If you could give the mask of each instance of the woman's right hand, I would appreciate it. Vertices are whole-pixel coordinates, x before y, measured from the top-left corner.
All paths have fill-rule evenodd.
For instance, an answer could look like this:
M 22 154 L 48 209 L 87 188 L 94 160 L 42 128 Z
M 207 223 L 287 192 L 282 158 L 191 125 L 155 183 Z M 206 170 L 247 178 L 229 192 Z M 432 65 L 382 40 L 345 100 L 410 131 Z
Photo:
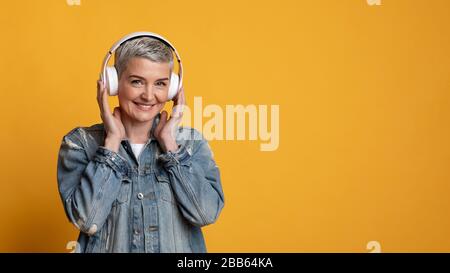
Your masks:
M 97 80 L 97 99 L 100 110 L 100 115 L 103 122 L 106 134 L 105 143 L 105 148 L 109 149 L 115 152 L 118 152 L 120 145 L 121 141 L 126 137 L 126 132 L 121 119 L 120 107 L 115 107 L 113 113 L 111 113 L 108 102 L 108 98 L 107 91 L 103 84 L 101 80 Z

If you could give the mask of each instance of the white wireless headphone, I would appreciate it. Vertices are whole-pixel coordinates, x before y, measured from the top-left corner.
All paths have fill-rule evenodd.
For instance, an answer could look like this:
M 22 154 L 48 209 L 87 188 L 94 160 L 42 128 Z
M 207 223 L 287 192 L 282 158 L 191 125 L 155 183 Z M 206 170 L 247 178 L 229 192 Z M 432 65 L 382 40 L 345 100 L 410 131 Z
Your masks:
M 103 61 L 100 77 L 110 96 L 114 96 L 118 94 L 118 74 L 116 68 L 113 66 L 109 66 L 107 65 L 111 57 L 117 48 L 125 42 L 134 38 L 141 37 L 150 37 L 155 38 L 161 41 L 167 45 L 172 49 L 176 56 L 178 63 L 178 74 L 172 72 L 171 79 L 170 79 L 168 96 L 169 100 L 173 99 L 181 88 L 182 88 L 183 70 L 180 56 L 174 46 L 167 40 L 161 36 L 155 33 L 147 32 L 135 32 L 125 36 L 115 43 L 108 52 Z

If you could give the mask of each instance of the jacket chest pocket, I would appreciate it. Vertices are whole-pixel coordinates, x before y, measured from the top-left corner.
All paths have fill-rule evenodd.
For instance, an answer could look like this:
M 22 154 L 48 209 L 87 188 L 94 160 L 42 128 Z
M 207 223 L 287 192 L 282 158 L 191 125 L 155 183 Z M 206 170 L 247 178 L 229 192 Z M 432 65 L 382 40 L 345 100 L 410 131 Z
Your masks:
M 129 178 L 126 178 L 122 179 L 119 193 L 117 199 L 117 203 L 121 204 L 124 203 L 128 202 L 130 200 L 131 190 L 131 181 Z
M 159 191 L 159 195 L 162 200 L 171 203 L 175 205 L 176 204 L 172 189 L 170 183 L 169 177 L 165 174 L 161 173 L 155 173 L 157 184 Z

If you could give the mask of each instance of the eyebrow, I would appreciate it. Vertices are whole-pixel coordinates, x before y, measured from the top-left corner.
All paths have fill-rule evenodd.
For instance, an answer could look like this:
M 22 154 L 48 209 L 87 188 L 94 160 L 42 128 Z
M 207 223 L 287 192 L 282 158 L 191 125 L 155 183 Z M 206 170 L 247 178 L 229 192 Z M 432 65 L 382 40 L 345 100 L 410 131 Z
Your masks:
M 147 80 L 143 77 L 138 75 L 130 75 L 129 78 L 134 77 L 139 78 L 145 80 Z M 165 77 L 167 78 L 161 78 L 156 80 L 156 81 L 160 81 L 169 80 L 169 78 Z

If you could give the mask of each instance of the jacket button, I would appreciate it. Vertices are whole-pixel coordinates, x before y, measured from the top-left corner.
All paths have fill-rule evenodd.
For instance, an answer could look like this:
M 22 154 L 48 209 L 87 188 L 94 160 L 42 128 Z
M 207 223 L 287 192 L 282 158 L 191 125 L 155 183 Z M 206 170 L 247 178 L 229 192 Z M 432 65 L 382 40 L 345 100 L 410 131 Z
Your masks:
M 141 200 L 143 199 L 144 195 L 142 193 L 138 193 L 137 196 L 138 199 Z

